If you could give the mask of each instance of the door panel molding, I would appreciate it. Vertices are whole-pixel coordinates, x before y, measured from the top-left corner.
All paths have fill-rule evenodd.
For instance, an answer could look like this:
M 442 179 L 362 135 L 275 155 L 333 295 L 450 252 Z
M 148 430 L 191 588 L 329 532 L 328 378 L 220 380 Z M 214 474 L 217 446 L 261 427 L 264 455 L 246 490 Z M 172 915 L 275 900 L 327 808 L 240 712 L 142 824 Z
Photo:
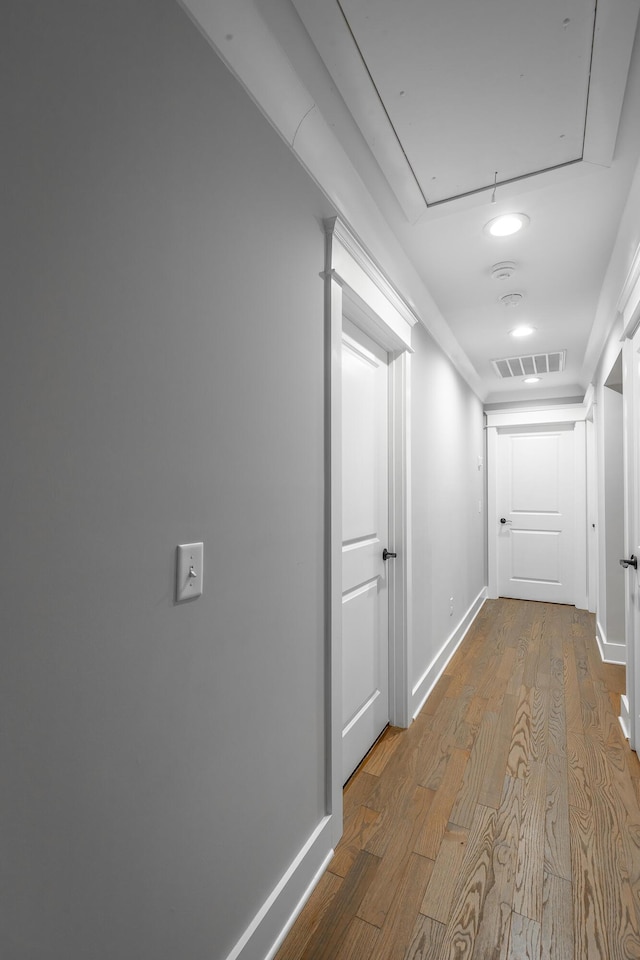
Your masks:
M 389 701 L 390 723 L 406 727 L 410 721 L 409 711 L 408 668 L 410 653 L 410 512 L 409 489 L 410 450 L 409 435 L 411 331 L 418 318 L 382 273 L 347 226 L 336 217 L 325 222 L 325 416 L 325 481 L 327 493 L 325 550 L 326 558 L 326 631 L 327 721 L 327 813 L 332 817 L 332 837 L 336 843 L 342 834 L 342 438 L 341 411 L 341 360 L 343 315 L 349 319 L 389 354 L 389 448 L 390 452 L 389 491 L 389 547 L 399 555 L 389 566 Z

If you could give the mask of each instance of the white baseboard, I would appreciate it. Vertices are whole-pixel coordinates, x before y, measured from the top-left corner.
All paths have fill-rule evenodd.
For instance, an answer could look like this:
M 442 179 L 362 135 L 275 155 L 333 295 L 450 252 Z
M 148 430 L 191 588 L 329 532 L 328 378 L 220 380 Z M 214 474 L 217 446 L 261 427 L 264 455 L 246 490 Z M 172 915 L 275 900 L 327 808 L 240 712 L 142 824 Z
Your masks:
M 420 711 L 446 667 L 451 658 L 464 638 L 480 609 L 487 598 L 487 589 L 485 586 L 480 592 L 429 666 L 412 690 L 412 715 L 414 719 Z
M 276 953 L 289 930 L 325 870 L 333 855 L 331 838 L 332 816 L 326 816 L 319 824 L 233 949 L 225 960 L 270 960 Z
M 605 662 L 609 663 L 626 665 L 626 644 L 609 642 L 602 626 L 598 620 L 596 620 L 596 638 L 601 658 Z
M 629 739 L 630 733 L 630 715 L 628 697 L 623 693 L 620 700 L 620 711 L 619 722 L 624 734 L 625 738 Z

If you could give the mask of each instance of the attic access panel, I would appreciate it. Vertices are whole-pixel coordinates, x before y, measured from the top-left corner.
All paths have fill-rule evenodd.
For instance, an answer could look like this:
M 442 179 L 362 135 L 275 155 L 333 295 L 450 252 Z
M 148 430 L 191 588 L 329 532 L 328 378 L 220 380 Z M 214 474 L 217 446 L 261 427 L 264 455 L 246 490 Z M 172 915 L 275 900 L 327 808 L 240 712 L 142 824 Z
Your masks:
M 421 5 L 408 0 L 340 0 L 341 12 L 425 201 L 430 205 L 450 200 L 492 186 L 496 169 L 498 184 L 582 160 L 585 136 L 597 0 L 535 0 L 502 0 L 473 4 L 465 0 L 435 0 Z

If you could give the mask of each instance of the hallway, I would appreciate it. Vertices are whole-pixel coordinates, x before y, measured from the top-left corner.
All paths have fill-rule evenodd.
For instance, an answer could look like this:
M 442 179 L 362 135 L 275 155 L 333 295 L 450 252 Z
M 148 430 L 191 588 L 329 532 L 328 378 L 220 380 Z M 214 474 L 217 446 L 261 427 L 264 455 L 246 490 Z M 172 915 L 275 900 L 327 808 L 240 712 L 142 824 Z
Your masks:
M 619 960 L 640 956 L 640 763 L 625 741 L 617 720 L 619 695 L 624 689 L 624 667 L 602 664 L 596 647 L 593 616 L 572 607 L 501 599 L 487 602 L 410 730 L 388 729 L 345 788 L 344 834 L 331 863 L 276 956 L 276 960 L 406 960 L 533 958 Z

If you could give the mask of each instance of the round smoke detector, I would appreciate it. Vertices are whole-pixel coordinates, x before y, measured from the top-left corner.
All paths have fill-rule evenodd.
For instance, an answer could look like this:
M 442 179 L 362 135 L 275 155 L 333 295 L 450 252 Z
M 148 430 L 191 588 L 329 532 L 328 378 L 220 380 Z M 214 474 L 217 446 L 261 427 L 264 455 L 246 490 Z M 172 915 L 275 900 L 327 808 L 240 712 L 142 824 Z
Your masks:
M 506 261 L 495 264 L 491 269 L 491 275 L 493 279 L 500 280 L 510 279 L 514 275 L 516 264 L 512 261 Z
M 520 293 L 509 293 L 499 298 L 499 302 L 506 307 L 517 307 L 521 303 L 523 299 L 523 295 Z

